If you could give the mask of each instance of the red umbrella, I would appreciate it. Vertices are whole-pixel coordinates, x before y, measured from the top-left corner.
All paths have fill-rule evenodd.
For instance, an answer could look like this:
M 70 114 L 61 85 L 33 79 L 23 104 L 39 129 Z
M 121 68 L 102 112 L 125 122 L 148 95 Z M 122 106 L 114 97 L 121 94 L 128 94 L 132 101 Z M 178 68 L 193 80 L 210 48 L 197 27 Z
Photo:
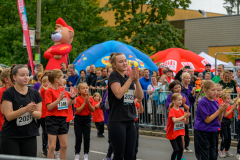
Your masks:
M 191 51 L 182 49 L 180 48 L 172 48 L 161 51 L 160 51 L 149 57 L 155 62 L 153 63 L 160 63 L 160 65 L 164 65 L 165 67 L 169 67 L 172 71 L 176 73 L 182 68 L 185 66 L 189 66 L 195 70 L 193 71 L 202 72 L 205 70 L 205 65 L 210 62 L 205 59 L 197 54 Z M 212 65 L 212 70 L 210 71 L 214 71 L 214 67 Z

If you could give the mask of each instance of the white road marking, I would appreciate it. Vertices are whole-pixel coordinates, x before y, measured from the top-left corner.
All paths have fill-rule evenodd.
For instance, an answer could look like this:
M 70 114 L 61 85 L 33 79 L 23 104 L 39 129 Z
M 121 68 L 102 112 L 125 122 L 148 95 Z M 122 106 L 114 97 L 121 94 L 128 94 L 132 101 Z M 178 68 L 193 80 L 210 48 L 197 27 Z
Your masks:
M 97 151 L 90 150 L 90 152 L 99 154 L 106 155 L 106 153 Z
M 90 152 L 99 154 L 106 155 L 106 153 L 97 151 L 90 150 Z M 141 159 L 136 159 L 139 160 L 143 160 Z

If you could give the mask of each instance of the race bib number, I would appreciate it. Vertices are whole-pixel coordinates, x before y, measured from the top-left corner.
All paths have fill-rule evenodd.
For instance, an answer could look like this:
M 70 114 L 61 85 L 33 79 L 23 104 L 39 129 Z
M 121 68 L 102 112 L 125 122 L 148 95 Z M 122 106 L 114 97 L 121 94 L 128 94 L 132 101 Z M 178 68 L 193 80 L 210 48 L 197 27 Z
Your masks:
M 134 95 L 135 91 L 134 90 L 130 90 L 130 88 L 124 95 L 124 103 L 133 103 L 134 101 Z
M 58 110 L 68 109 L 67 100 L 67 98 L 63 98 L 59 103 L 58 106 Z
M 185 125 L 185 123 L 184 125 L 185 121 L 181 121 L 174 123 L 174 131 L 184 129 Z
M 23 126 L 28 124 L 32 122 L 33 119 L 29 112 L 27 112 L 22 115 L 23 116 L 18 117 L 16 122 L 17 126 Z

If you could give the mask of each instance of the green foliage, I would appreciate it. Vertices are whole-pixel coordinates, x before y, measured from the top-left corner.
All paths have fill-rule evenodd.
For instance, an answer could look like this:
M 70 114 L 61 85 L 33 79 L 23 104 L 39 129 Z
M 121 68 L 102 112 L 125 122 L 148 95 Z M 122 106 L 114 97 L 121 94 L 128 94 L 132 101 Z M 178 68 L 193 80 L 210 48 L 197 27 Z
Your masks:
M 235 14 L 235 13 L 239 14 L 240 0 L 224 0 L 224 7 L 229 15 Z M 237 8 L 237 12 L 235 11 Z
M 78 55 L 80 53 L 93 45 L 112 39 L 111 35 L 116 35 L 115 31 L 111 27 L 105 26 L 108 23 L 101 17 L 99 15 L 101 11 L 99 8 L 99 1 L 97 0 L 42 0 L 41 19 L 41 62 L 46 66 L 47 60 L 43 56 L 44 52 L 51 46 L 54 44 L 50 36 L 54 32 L 56 20 L 61 17 L 65 20 L 67 24 L 73 27 L 75 34 L 74 39 L 72 45 L 72 50 L 69 55 L 70 62 L 73 62 Z M 28 58 L 27 49 L 22 47 L 23 34 L 20 20 L 17 7 L 17 0 L 9 0 L 5 1 L 0 1 L 0 30 L 1 28 L 0 37 L 1 42 L 0 47 L 0 63 L 8 65 L 21 63 L 26 65 Z M 37 6 L 37 0 L 25 0 L 25 4 L 27 12 L 28 22 L 29 28 L 36 28 Z M 33 57 L 36 52 L 33 47 Z
M 235 64 L 235 60 L 236 58 L 240 58 L 240 54 L 238 55 L 228 55 L 226 56 L 230 62 L 231 61 L 234 65 Z M 231 52 L 240 52 L 239 47 L 234 48 L 230 49 L 233 51 Z
M 129 0 L 110 0 L 102 9 L 107 12 L 108 11 L 114 11 L 115 15 L 116 25 L 115 29 L 119 35 L 118 39 L 123 42 L 134 46 L 141 50 L 149 55 L 153 54 L 157 51 L 166 49 L 172 47 L 176 47 L 185 48 L 180 41 L 182 38 L 182 32 L 172 26 L 167 19 L 167 16 L 172 16 L 175 14 L 174 9 L 180 7 L 184 9 L 188 7 L 191 2 L 190 0 Z

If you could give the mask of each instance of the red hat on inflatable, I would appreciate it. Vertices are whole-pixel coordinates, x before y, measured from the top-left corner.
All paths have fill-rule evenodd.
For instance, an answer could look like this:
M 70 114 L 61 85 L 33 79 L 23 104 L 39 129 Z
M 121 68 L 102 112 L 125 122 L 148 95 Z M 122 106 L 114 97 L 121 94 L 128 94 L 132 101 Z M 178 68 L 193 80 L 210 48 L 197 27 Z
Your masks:
M 67 25 L 65 21 L 64 21 L 61 17 L 57 19 L 56 24 L 62 25 L 63 27 L 67 27 L 68 29 L 73 31 L 74 32 L 73 28 L 72 27 Z

